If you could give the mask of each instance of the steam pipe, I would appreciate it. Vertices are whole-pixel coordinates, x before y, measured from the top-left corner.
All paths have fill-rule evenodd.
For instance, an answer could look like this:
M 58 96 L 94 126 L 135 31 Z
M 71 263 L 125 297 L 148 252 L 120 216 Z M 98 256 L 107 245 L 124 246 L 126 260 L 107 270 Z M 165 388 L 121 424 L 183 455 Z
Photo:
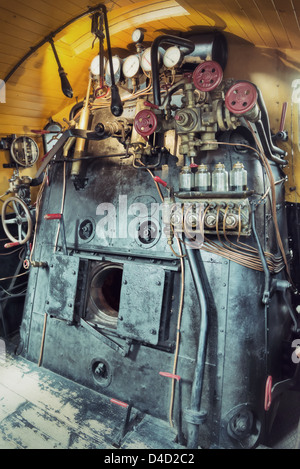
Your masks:
M 255 124 L 260 138 L 264 147 L 265 152 L 267 155 L 268 159 L 269 159 L 274 162 L 281 165 L 287 165 L 288 161 L 274 155 L 271 150 L 270 145 L 271 147 L 270 142 L 266 135 L 265 128 L 263 122 L 260 120 L 255 123 Z
M 268 159 L 274 162 L 279 165 L 283 165 L 283 166 L 288 164 L 287 160 L 281 159 L 281 157 L 277 156 L 275 156 L 272 152 L 270 147 L 262 120 L 259 120 L 254 123 L 249 123 L 249 125 L 246 123 L 248 122 L 245 118 L 240 119 L 244 121 L 246 126 L 251 126 L 251 127 L 255 126 L 263 147 L 263 149 Z
M 158 53 L 158 49 L 161 43 L 168 43 L 173 45 L 177 45 L 177 46 L 186 48 L 188 53 L 192 53 L 195 48 L 195 44 L 190 40 L 170 35 L 161 35 L 156 38 L 153 42 L 151 48 L 151 62 L 152 74 L 153 92 L 153 96 L 154 104 L 160 106 L 161 104 L 160 94 L 159 75 Z
M 199 427 L 203 422 L 206 416 L 206 412 L 200 412 L 203 387 L 206 351 L 208 331 L 208 320 L 207 303 L 197 259 L 197 251 L 200 255 L 200 251 L 192 248 L 187 245 L 186 248 L 187 257 L 191 271 L 200 307 L 200 314 L 201 312 L 199 339 L 196 363 L 192 387 L 190 407 L 185 413 L 185 418 L 188 424 L 188 438 L 187 447 L 193 449 L 197 449 L 199 440 Z
M 265 278 L 265 282 L 263 296 L 262 301 L 264 304 L 268 304 L 270 299 L 271 279 L 270 272 L 268 266 L 263 249 L 260 242 L 258 234 L 256 228 L 255 214 L 256 210 L 256 202 L 252 201 L 251 204 L 251 215 L 252 229 L 255 240 L 256 241 L 260 259 L 262 264 L 263 269 Z
M 91 76 L 89 79 L 86 95 L 85 101 L 80 117 L 78 128 L 82 130 L 87 130 L 90 115 L 89 106 L 89 102 L 91 86 Z M 74 155 L 75 158 L 79 158 L 83 156 L 84 151 L 85 147 L 85 140 L 81 138 L 77 138 Z M 75 161 L 72 166 L 71 177 L 73 178 L 79 175 L 80 171 L 80 167 L 81 165 L 79 161 Z
M 268 115 L 261 91 L 258 87 L 256 87 L 258 94 L 258 105 L 261 111 L 262 121 L 265 128 L 266 138 L 267 142 L 269 143 L 270 149 L 273 153 L 278 154 L 284 156 L 286 156 L 286 152 L 282 149 L 275 146 L 273 144 L 271 136 L 270 124 Z

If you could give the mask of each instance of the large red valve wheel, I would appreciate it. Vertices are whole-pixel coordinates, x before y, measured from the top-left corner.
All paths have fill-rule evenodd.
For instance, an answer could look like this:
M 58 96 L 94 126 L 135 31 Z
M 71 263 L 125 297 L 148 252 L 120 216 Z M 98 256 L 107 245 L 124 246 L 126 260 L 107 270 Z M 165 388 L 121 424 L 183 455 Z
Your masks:
M 193 73 L 193 82 L 196 88 L 201 91 L 206 92 L 214 90 L 221 82 L 223 78 L 223 72 L 222 68 L 218 62 L 212 61 L 207 61 L 197 66 Z
M 226 94 L 225 99 L 225 104 L 228 110 L 232 113 L 238 115 L 242 115 L 252 110 L 255 105 L 257 101 L 258 95 L 256 87 L 251 83 L 242 81 L 236 83 L 230 87 Z
M 146 110 L 143 110 L 139 111 L 135 117 L 134 124 L 135 129 L 139 135 L 140 135 L 146 138 L 147 137 L 154 133 L 157 127 L 157 117 L 153 111 L 145 109 Z

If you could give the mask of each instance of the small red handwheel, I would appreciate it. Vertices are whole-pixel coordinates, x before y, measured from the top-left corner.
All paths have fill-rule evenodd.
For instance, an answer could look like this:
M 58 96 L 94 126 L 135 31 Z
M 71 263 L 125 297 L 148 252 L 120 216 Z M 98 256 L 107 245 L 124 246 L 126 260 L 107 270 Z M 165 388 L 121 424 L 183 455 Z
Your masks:
M 157 117 L 153 111 L 145 109 L 138 112 L 135 117 L 134 122 L 134 127 L 138 134 L 144 137 L 147 137 L 154 133 L 157 127 Z
M 211 91 L 215 89 L 221 82 L 223 77 L 223 72 L 222 68 L 218 62 L 212 61 L 207 61 L 198 65 L 193 73 L 193 82 L 196 88 L 201 91 L 205 92 L 206 91 Z
M 252 83 L 248 82 L 241 81 L 236 83 L 230 87 L 226 94 L 225 99 L 225 104 L 228 110 L 234 114 L 241 115 L 246 113 L 250 111 L 255 105 L 257 101 L 258 95 L 256 87 Z

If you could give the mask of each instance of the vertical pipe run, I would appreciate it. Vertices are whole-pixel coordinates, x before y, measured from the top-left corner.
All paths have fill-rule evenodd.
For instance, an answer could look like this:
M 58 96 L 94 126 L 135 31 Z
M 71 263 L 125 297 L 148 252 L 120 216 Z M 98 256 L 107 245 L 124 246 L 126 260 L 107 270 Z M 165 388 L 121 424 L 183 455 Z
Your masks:
M 89 119 L 89 100 L 92 80 L 90 76 L 85 100 L 80 116 L 80 121 L 79 119 L 78 129 L 83 130 L 87 130 Z M 85 147 L 85 139 L 81 138 L 77 138 L 75 146 L 74 158 L 81 158 L 83 155 Z M 71 177 L 73 178 L 79 175 L 81 163 L 81 161 L 76 161 L 72 164 Z
M 201 316 L 200 321 L 199 341 L 193 382 L 192 387 L 190 407 L 186 413 L 186 418 L 188 425 L 188 436 L 187 447 L 191 449 L 197 449 L 199 442 L 199 426 L 203 421 L 204 413 L 200 411 L 202 394 L 203 388 L 205 363 L 208 331 L 208 320 L 207 303 L 197 259 L 197 252 L 201 252 L 187 245 L 186 248 L 187 257 L 191 271 L 199 303 Z

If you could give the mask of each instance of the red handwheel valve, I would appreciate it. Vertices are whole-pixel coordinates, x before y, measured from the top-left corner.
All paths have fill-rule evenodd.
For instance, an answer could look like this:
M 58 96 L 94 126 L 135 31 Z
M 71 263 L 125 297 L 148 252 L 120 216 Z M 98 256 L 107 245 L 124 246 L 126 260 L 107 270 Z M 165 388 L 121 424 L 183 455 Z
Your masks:
M 153 134 L 155 131 L 157 127 L 158 121 L 157 122 L 157 117 L 153 111 L 145 109 L 138 112 L 135 117 L 134 122 L 134 127 L 138 134 L 145 138 Z
M 256 87 L 252 83 L 244 81 L 240 81 L 231 86 L 227 92 L 225 96 L 225 105 L 230 112 L 238 116 L 246 115 L 248 118 L 255 119 L 258 114 L 258 109 L 257 105 L 258 93 Z
M 195 87 L 199 90 L 203 92 L 208 92 L 214 90 L 222 82 L 223 76 L 223 72 L 222 68 L 218 62 L 212 61 L 207 61 L 198 65 L 194 71 L 192 76 Z

